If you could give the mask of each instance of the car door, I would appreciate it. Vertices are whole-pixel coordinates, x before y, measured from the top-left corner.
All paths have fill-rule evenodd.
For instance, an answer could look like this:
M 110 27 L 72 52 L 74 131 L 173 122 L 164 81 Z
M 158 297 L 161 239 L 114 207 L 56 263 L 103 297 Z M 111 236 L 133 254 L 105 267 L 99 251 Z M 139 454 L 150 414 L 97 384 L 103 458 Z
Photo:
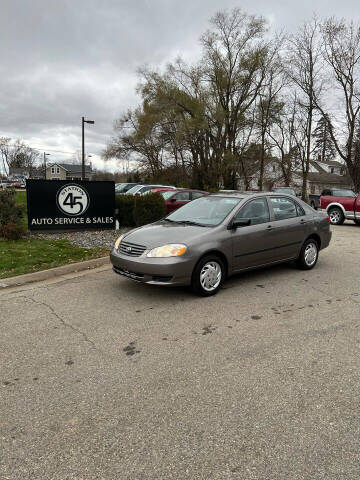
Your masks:
M 273 261 L 292 259 L 298 256 L 301 247 L 308 235 L 309 229 L 311 225 L 311 218 L 307 216 L 301 206 L 291 198 L 282 196 L 270 196 L 269 199 L 270 209 L 271 207 L 272 225 L 269 234 L 273 248 L 271 256 Z
M 178 192 L 171 197 L 170 198 L 167 202 L 167 209 L 168 213 L 170 213 L 176 210 L 190 201 L 190 193 L 189 191 L 186 191 L 182 192 Z
M 270 212 L 266 196 L 250 200 L 239 210 L 233 219 L 234 221 L 250 219 L 250 225 L 240 227 L 230 230 L 232 238 L 233 258 L 233 266 L 234 270 L 240 270 L 257 266 L 264 265 L 271 262 L 271 245 L 269 242 L 269 231 L 271 226 L 270 217 Z

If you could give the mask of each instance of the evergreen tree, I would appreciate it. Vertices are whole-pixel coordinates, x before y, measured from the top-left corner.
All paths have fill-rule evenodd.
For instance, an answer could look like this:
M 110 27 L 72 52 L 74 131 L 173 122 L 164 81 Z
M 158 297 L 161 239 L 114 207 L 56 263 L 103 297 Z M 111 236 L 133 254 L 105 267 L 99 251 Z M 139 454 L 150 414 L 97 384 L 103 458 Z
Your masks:
M 314 151 L 316 158 L 321 157 L 321 161 L 329 161 L 334 159 L 336 153 L 334 144 L 331 137 L 329 124 L 331 124 L 329 119 L 327 115 L 320 118 L 315 129 L 313 133 L 313 138 L 315 139 L 314 146 Z

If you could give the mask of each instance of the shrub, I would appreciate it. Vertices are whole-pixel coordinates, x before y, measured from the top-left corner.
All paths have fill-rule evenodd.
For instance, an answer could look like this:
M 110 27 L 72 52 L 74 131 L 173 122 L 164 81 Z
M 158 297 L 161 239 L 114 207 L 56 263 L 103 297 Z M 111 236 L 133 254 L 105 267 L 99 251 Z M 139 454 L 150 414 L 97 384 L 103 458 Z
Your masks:
M 22 226 L 22 222 L 25 209 L 23 206 L 18 205 L 15 201 L 15 190 L 2 190 L 0 193 L 0 236 L 10 239 L 18 239 L 26 232 Z
M 128 226 L 132 227 L 135 226 L 140 226 L 157 221 L 166 215 L 166 207 L 165 202 L 161 195 L 154 193 L 156 194 L 148 194 L 143 196 L 137 195 L 120 195 L 116 196 L 115 204 L 117 209 L 118 209 L 117 218 L 121 227 Z
M 163 218 L 166 214 L 166 206 L 165 202 L 163 198 L 160 194 L 155 193 L 142 196 L 136 196 L 134 208 L 134 220 L 136 226 L 140 226 L 148 224 L 154 222 Z
M 133 211 L 134 213 L 135 196 L 131 195 L 116 195 L 115 200 L 115 208 L 118 209 L 117 218 L 121 227 L 130 226 L 135 226 L 134 217 Z
M 25 229 L 20 225 L 17 225 L 12 222 L 8 222 L 5 226 L 1 226 L 0 232 L 0 236 L 1 236 L 8 240 L 18 240 L 23 237 L 25 233 Z

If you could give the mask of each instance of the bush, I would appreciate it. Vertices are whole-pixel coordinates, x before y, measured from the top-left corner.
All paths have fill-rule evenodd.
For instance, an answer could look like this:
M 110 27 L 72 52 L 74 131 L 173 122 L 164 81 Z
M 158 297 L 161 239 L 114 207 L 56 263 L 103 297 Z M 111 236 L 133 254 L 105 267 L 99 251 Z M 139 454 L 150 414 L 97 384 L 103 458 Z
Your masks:
M 0 236 L 1 236 L 8 240 L 18 240 L 23 237 L 25 233 L 25 229 L 20 225 L 17 225 L 12 222 L 8 222 L 8 223 L 0 228 Z
M 25 210 L 23 206 L 18 205 L 15 201 L 15 190 L 2 190 L 0 193 L 0 236 L 4 237 L 8 239 L 15 240 L 19 238 L 25 233 L 25 231 L 22 225 L 23 217 Z
M 166 206 L 165 202 L 163 198 L 160 194 L 155 193 L 142 196 L 135 196 L 136 198 L 134 208 L 134 220 L 136 226 L 140 226 L 152 223 L 163 218 L 166 214 Z
M 137 195 L 120 195 L 116 196 L 115 204 L 117 209 L 118 209 L 117 218 L 121 227 L 128 226 L 132 227 L 135 226 L 140 226 L 157 221 L 166 215 L 166 207 L 165 202 L 161 195 L 155 193 L 153 194 L 148 194 L 143 196 Z
M 135 196 L 131 195 L 116 195 L 115 200 L 115 208 L 118 209 L 117 218 L 121 227 L 130 226 L 130 227 L 135 226 L 134 218 L 133 211 L 134 213 Z

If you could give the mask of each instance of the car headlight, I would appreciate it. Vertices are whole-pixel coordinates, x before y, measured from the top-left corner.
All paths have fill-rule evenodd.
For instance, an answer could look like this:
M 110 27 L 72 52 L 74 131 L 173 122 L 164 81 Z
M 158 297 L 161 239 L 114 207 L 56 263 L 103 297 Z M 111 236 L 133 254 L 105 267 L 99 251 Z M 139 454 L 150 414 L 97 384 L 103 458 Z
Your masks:
M 120 236 L 119 236 L 115 242 L 114 247 L 117 250 L 124 236 L 124 234 Z
M 158 247 L 157 247 L 149 251 L 146 256 L 148 257 L 157 258 L 172 257 L 179 256 L 183 255 L 186 251 L 187 248 L 186 245 L 180 244 L 168 244 Z

